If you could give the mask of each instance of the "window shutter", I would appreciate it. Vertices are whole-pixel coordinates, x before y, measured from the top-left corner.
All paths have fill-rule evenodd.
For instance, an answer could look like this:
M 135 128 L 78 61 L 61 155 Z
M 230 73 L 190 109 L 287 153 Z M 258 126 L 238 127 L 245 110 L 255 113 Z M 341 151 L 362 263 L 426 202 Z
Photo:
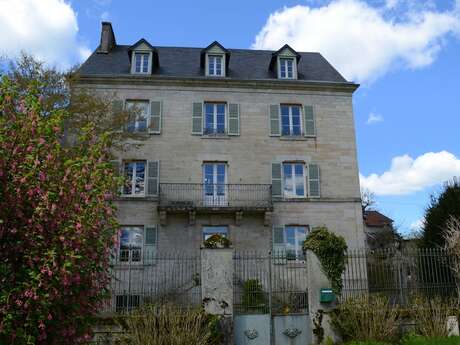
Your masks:
M 274 259 L 274 263 L 277 264 L 285 264 L 286 262 L 286 248 L 284 236 L 284 227 L 277 226 L 273 226 L 273 250 L 272 255 Z
M 115 176 L 120 176 L 121 170 L 121 164 L 120 160 L 111 160 L 110 162 L 112 166 L 113 171 Z
M 316 136 L 316 131 L 315 116 L 313 106 L 304 106 L 304 135 L 308 137 L 312 137 Z
M 157 245 L 157 236 L 158 238 L 157 230 L 157 226 L 153 225 L 150 225 L 145 227 L 144 242 L 144 263 L 153 263 L 155 258 Z
M 282 195 L 282 178 L 281 174 L 282 174 L 281 170 L 282 168 L 281 163 L 272 163 L 272 171 L 271 175 L 272 181 L 272 197 L 281 197 Z
M 280 136 L 281 131 L 280 130 L 280 112 L 279 105 L 270 105 L 269 108 L 270 129 L 270 135 L 273 136 Z
M 159 188 L 159 161 L 148 161 L 147 178 L 147 195 L 152 196 L 158 196 Z
M 193 103 L 192 124 L 192 134 L 195 135 L 202 135 L 203 133 L 203 104 L 200 102 L 195 102 L 197 103 Z
M 309 164 L 308 167 L 308 171 L 309 193 L 309 197 L 315 198 L 319 198 L 320 196 L 320 170 L 318 165 L 316 164 Z
M 162 120 L 162 115 L 163 105 L 161 101 L 151 101 L 150 106 L 150 118 L 149 133 L 156 134 L 160 134 L 161 132 Z
M 239 135 L 240 133 L 240 109 L 239 104 L 229 104 L 228 109 L 229 109 L 228 122 L 228 135 Z

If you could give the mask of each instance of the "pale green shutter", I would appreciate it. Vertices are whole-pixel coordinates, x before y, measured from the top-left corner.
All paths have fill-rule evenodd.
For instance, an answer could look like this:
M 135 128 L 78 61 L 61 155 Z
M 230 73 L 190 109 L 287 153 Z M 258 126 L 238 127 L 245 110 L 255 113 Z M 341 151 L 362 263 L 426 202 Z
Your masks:
M 195 135 L 202 135 L 203 133 L 203 104 L 200 102 L 195 102 L 197 103 L 193 103 L 192 124 L 192 134 Z
M 308 166 L 308 170 L 309 192 L 309 197 L 316 197 L 316 198 L 320 197 L 320 170 L 318 165 L 316 164 L 309 164 Z
M 316 131 L 315 116 L 313 106 L 304 106 L 304 135 L 309 137 L 313 137 L 316 136 Z
M 120 175 L 120 171 L 121 167 L 120 160 L 111 160 L 112 169 L 113 169 L 115 177 Z
M 228 135 L 239 135 L 240 133 L 240 113 L 239 104 L 229 104 L 228 109 Z
M 144 263 L 153 263 L 155 258 L 157 245 L 157 241 L 158 233 L 157 226 L 153 225 L 150 225 L 145 227 L 144 241 Z
M 286 263 L 286 248 L 284 232 L 284 227 L 280 226 L 274 226 L 273 229 L 273 247 L 272 256 L 274 260 L 274 263 L 278 264 L 282 264 Z
M 269 108 L 270 131 L 270 136 L 280 136 L 281 133 L 280 128 L 280 112 L 279 105 L 270 105 Z
M 124 102 L 121 100 L 117 99 L 112 101 L 112 107 L 113 117 L 115 120 L 115 127 L 119 129 L 115 130 L 122 133 L 125 124 L 123 122 L 121 118 L 121 113 L 123 110 Z
M 147 178 L 147 195 L 152 196 L 158 196 L 159 188 L 159 161 L 148 161 Z
M 271 175 L 272 183 L 272 197 L 281 197 L 282 195 L 282 173 L 281 171 L 282 167 L 281 163 L 272 163 L 272 171 Z
M 161 132 L 162 120 L 162 115 L 163 105 L 161 101 L 151 101 L 150 106 L 150 118 L 149 133 L 156 134 L 160 134 Z

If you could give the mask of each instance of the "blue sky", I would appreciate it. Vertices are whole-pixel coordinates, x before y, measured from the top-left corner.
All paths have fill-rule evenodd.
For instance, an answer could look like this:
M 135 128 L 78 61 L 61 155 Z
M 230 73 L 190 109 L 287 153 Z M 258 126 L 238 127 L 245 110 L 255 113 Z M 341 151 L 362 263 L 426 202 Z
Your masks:
M 118 44 L 131 44 L 143 37 L 154 45 L 204 47 L 216 39 L 228 48 L 252 48 L 277 49 L 286 43 L 301 51 L 319 51 L 346 77 L 361 84 L 354 98 L 354 105 L 361 184 L 376 193 L 377 207 L 395 220 L 402 233 L 408 233 L 422 217 L 431 193 L 439 191 L 442 182 L 454 176 L 460 176 L 460 147 L 458 131 L 460 127 L 460 112 L 458 108 L 460 95 L 460 0 L 367 0 L 242 1 L 238 0 L 219 2 L 214 1 L 80 0 L 17 0 L 0 2 L 0 53 L 13 57 L 21 50 L 25 50 L 53 64 L 64 67 L 80 62 L 98 45 L 101 20 L 112 21 Z

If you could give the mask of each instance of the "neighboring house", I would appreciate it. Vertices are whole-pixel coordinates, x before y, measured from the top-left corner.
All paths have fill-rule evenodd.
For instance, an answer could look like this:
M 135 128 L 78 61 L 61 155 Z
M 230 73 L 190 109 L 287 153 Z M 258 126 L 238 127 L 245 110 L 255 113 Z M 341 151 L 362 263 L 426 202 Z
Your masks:
M 118 100 L 113 104 L 117 109 L 136 107 L 141 110 L 134 122 L 125 125 L 125 130 L 143 133 L 149 137 L 137 148 L 120 154 L 116 164 L 127 179 L 118 202 L 118 219 L 122 225 L 119 260 L 137 262 L 150 253 L 173 251 L 198 250 L 204 239 L 215 232 L 229 237 L 236 250 L 287 250 L 292 261 L 302 258 L 302 242 L 311 228 L 322 225 L 343 236 L 351 248 L 364 247 L 364 237 L 360 199 L 352 102 L 352 96 L 358 85 L 347 81 L 318 53 L 300 53 L 286 45 L 275 51 L 228 49 L 215 42 L 204 48 L 158 47 L 142 39 L 132 45 L 117 45 L 111 24 L 103 22 L 100 45 L 80 68 L 78 87 L 87 89 L 95 94 L 116 93 Z
M 401 237 L 397 233 L 393 225 L 394 221 L 376 210 L 367 210 L 363 212 L 364 228 L 366 236 L 366 247 L 373 250 L 378 249 L 397 249 L 401 241 Z

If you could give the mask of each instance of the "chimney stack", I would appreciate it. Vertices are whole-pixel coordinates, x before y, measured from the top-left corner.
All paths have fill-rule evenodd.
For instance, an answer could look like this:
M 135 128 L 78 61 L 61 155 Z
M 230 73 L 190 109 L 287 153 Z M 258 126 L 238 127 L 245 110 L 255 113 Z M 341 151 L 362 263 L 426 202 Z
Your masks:
M 116 44 L 115 36 L 110 22 L 102 22 L 101 38 L 100 45 L 98 51 L 98 53 L 105 53 L 105 54 L 109 53 Z

